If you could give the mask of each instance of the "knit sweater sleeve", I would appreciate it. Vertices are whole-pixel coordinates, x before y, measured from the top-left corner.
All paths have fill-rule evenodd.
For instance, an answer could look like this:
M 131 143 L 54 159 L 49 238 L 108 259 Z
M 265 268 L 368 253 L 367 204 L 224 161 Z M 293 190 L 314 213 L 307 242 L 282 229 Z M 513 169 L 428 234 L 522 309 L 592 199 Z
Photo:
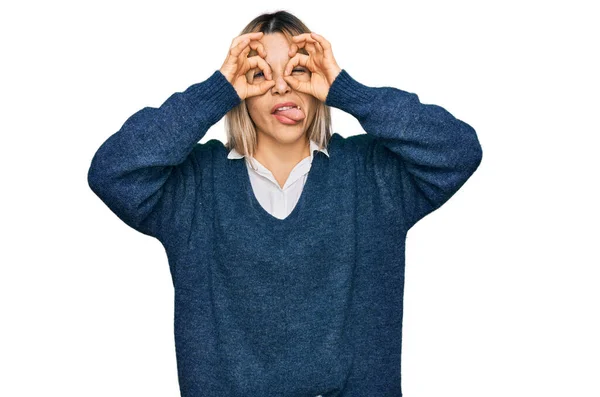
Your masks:
M 408 231 L 416 222 L 445 203 L 462 186 L 478 167 L 482 158 L 482 149 L 475 131 L 470 125 L 456 118 L 440 106 L 421 103 L 417 95 L 391 87 L 368 87 L 356 81 L 343 69 L 331 85 L 325 103 L 353 115 L 372 138 L 365 154 L 365 167 L 376 179 L 376 183 L 391 196 L 395 206 L 402 209 L 404 229 Z
M 145 107 L 128 118 L 119 130 L 108 138 L 98 149 L 92 159 L 87 178 L 90 188 L 121 220 L 136 230 L 163 241 L 177 216 L 185 216 L 189 209 L 184 208 L 185 203 L 190 201 L 190 196 L 197 194 L 193 170 L 197 162 L 193 157 L 194 147 L 212 125 L 219 121 L 224 115 L 241 101 L 234 88 L 217 69 L 206 81 L 191 85 L 185 91 L 172 94 L 159 108 Z

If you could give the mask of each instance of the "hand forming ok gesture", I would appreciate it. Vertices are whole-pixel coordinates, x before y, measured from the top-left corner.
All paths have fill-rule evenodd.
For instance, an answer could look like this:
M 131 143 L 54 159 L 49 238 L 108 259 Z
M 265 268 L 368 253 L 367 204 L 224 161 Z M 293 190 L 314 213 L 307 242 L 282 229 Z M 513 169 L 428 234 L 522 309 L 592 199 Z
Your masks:
M 325 103 L 331 85 L 342 69 L 338 65 L 333 55 L 331 45 L 324 37 L 313 32 L 311 33 L 305 33 L 292 37 L 293 42 L 289 52 L 290 59 L 285 69 L 283 78 L 295 90 L 312 95 Z M 310 81 L 301 81 L 290 75 L 293 68 L 298 65 L 305 66 L 312 72 Z M 305 48 L 309 55 L 302 54 L 297 52 L 299 48 Z
M 270 68 L 264 59 L 266 53 L 263 46 L 258 40 L 263 37 L 263 32 L 255 32 L 241 35 L 233 39 L 231 46 L 226 59 L 220 69 L 220 71 L 233 86 L 241 100 L 254 96 L 264 94 L 269 88 L 273 87 L 275 83 L 272 79 Z M 246 72 L 251 69 L 257 67 L 262 70 L 269 79 L 256 84 L 252 84 L 247 81 Z M 258 52 L 257 56 L 248 57 L 252 48 Z

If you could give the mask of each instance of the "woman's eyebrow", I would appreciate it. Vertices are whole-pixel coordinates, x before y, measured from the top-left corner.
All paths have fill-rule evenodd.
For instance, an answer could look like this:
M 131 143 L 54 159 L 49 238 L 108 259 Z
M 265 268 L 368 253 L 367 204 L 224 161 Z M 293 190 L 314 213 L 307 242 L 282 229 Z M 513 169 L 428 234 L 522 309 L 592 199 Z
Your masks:
M 265 59 L 265 63 L 266 62 L 268 66 L 272 67 L 272 64 L 268 62 L 267 63 Z M 252 69 L 251 70 L 261 69 L 258 66 Z M 285 62 L 287 63 L 287 61 L 288 61 L 292 58 L 290 57 L 287 58 L 289 59 Z

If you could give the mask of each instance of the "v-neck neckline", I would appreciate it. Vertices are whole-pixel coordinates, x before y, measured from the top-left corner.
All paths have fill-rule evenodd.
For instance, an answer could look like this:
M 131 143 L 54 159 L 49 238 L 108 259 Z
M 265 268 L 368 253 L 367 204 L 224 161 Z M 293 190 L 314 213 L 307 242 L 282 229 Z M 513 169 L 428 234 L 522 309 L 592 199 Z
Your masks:
M 300 161 L 294 166 L 288 175 L 283 187 L 280 186 L 273 173 L 255 158 L 250 159 L 246 158 L 247 166 L 249 168 L 249 172 L 253 172 L 267 179 L 275 185 L 281 191 L 286 190 L 306 173 L 301 170 L 307 168 L 307 162 L 309 171 L 315 154 L 311 154 Z M 259 169 L 254 169 L 252 162 L 254 162 Z
M 243 188 L 246 194 L 245 201 L 248 205 L 249 211 L 260 221 L 273 226 L 284 226 L 295 223 L 299 220 L 306 216 L 306 212 L 305 207 L 309 206 L 310 202 L 315 194 L 315 190 L 321 179 L 320 175 L 322 171 L 322 157 L 317 150 L 313 155 L 311 167 L 308 173 L 301 193 L 296 204 L 291 212 L 285 218 L 281 219 L 277 218 L 262 207 L 255 194 L 250 179 L 249 171 L 247 168 L 246 161 L 239 161 L 239 167 L 243 169 Z

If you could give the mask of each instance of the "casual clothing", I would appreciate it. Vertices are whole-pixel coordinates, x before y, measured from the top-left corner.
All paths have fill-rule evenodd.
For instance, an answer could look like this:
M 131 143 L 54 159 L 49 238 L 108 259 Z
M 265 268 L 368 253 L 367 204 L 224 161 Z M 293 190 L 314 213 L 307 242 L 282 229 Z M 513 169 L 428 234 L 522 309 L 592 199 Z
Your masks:
M 262 207 L 254 195 L 245 161 L 228 159 L 228 152 L 222 142 L 215 139 L 199 144 L 206 131 L 241 101 L 233 87 L 218 70 L 207 79 L 169 97 L 159 108 L 145 107 L 128 118 L 120 130 L 108 138 L 95 153 L 88 174 L 88 185 L 119 218 L 137 231 L 159 239 L 166 251 L 175 292 L 175 339 L 179 380 L 182 396 L 243 396 L 330 397 L 401 396 L 401 353 L 406 233 L 415 223 L 445 203 L 464 184 L 481 163 L 482 149 L 474 129 L 437 105 L 420 104 L 417 95 L 391 87 L 368 87 L 356 81 L 343 69 L 331 86 L 325 104 L 354 115 L 367 133 L 345 138 L 334 132 L 327 146 L 328 155 L 316 150 L 299 202 L 285 219 L 277 219 Z
M 252 157 L 245 160 L 254 194 L 262 207 L 272 215 L 279 219 L 285 219 L 291 212 L 297 203 L 302 191 L 312 164 L 313 152 L 319 148 L 316 142 L 310 140 L 309 145 L 310 155 L 299 162 L 291 171 L 283 187 L 281 187 L 270 170 L 260 163 L 256 158 Z M 228 155 L 228 159 L 236 159 L 245 157 L 234 148 L 232 148 Z M 327 149 L 323 148 L 319 150 L 328 156 Z

